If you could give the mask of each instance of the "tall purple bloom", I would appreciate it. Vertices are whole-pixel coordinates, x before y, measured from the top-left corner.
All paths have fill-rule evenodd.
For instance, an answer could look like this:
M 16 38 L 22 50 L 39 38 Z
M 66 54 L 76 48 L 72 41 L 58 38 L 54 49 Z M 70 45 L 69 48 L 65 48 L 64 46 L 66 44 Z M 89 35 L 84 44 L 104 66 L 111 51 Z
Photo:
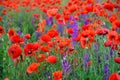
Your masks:
M 109 60 L 109 58 L 108 54 L 106 54 L 104 55 L 105 59 L 105 60 Z
M 96 54 L 98 51 L 98 44 L 97 41 L 94 45 L 94 50 Z
M 71 16 L 71 21 L 73 21 L 75 22 L 68 27 L 71 27 L 73 29 L 72 38 L 72 42 L 73 48 L 76 44 L 75 38 L 78 36 L 78 25 L 76 20 L 72 17 Z
M 104 80 L 108 80 L 110 75 L 109 67 L 108 66 L 110 65 L 106 64 L 104 66 Z
M 62 61 L 62 65 L 63 75 L 67 76 L 68 75 L 69 75 L 71 70 L 71 66 L 66 58 L 66 56 L 64 56 Z
M 85 25 L 88 25 L 89 23 L 87 20 L 87 18 L 84 22 Z
M 43 34 L 40 32 L 35 32 L 36 40 L 38 40 L 38 38 Z
M 86 72 L 87 70 L 88 72 L 87 65 L 89 61 L 89 57 L 88 53 L 85 53 L 84 56 L 84 62 L 86 63 L 82 63 L 85 65 L 83 66 Z
M 50 73 L 48 71 L 45 75 L 48 79 L 49 80 L 51 80 Z
M 62 36 L 63 32 L 64 29 L 62 24 L 58 24 L 58 29 L 57 29 L 60 34 L 61 34 Z
M 51 26 L 53 23 L 53 18 L 52 17 L 48 17 L 47 15 L 46 20 L 46 22 L 47 26 Z
M 7 33 L 9 26 L 8 22 L 5 27 Z
M 31 24 L 34 25 L 35 19 L 36 18 L 32 17 Z
M 111 47 L 110 49 L 110 54 L 111 58 L 113 54 L 113 51 Z

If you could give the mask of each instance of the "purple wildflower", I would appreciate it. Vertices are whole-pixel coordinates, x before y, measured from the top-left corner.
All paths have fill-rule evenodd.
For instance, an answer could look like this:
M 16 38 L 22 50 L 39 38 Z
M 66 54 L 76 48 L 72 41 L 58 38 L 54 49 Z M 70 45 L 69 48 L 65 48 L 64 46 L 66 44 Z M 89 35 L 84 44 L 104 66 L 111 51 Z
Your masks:
M 45 75 L 48 79 L 49 80 L 51 80 L 50 73 L 48 71 Z
M 86 19 L 84 22 L 85 25 L 88 25 L 89 23 Z
M 89 61 L 89 57 L 88 53 L 85 53 L 84 55 L 84 59 L 85 63 L 83 67 L 84 67 L 85 71 L 88 71 L 87 66 L 87 65 Z
M 111 47 L 110 49 L 110 54 L 111 58 L 113 54 L 113 51 Z
M 62 24 L 58 24 L 58 31 L 62 36 L 63 30 L 63 25 Z
M 104 66 L 104 80 L 108 80 L 109 78 L 110 73 L 109 68 L 108 66 L 110 65 L 106 64 Z
M 20 30 L 19 30 L 16 32 L 20 35 L 22 35 L 22 31 Z
M 75 38 L 78 36 L 78 26 L 77 21 L 73 18 L 71 16 L 71 21 L 73 21 L 75 22 L 68 27 L 71 27 L 73 29 L 72 38 L 72 42 L 73 48 L 76 44 Z
M 96 54 L 98 51 L 98 44 L 97 41 L 94 45 L 94 50 Z
M 65 75 L 69 75 L 71 70 L 71 67 L 67 59 L 65 58 L 67 57 L 63 57 L 62 63 L 63 73 Z
M 48 17 L 47 15 L 46 22 L 47 26 L 51 26 L 53 23 L 53 18 L 52 17 Z
M 32 17 L 31 24 L 33 25 L 35 21 L 35 19 L 36 18 Z
M 38 38 L 43 34 L 39 32 L 35 32 L 36 40 L 38 40 Z
M 109 60 L 109 57 L 106 53 L 104 57 L 105 57 L 105 60 Z

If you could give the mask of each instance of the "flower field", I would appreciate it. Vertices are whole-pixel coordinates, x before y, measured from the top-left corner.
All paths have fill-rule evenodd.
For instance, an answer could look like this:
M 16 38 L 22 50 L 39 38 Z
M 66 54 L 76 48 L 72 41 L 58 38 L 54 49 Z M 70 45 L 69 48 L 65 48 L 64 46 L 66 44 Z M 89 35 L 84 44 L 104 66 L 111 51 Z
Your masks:
M 120 0 L 0 0 L 0 80 L 120 80 Z

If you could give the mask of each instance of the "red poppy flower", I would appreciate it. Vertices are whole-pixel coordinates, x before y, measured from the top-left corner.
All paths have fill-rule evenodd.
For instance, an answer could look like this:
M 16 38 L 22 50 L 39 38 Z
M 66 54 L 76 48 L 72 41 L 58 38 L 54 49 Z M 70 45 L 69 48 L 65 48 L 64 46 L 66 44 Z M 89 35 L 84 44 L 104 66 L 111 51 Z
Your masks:
M 10 37 L 15 35 L 16 34 L 15 30 L 11 29 L 8 31 L 8 36 L 10 36 Z
M 2 21 L 2 17 L 0 15 L 0 23 Z
M 116 31 L 112 31 L 108 33 L 108 40 L 113 41 L 115 41 L 118 37 L 118 33 Z
M 56 14 L 55 18 L 58 19 L 61 17 L 61 14 Z
M 104 44 L 105 47 L 110 47 L 112 45 L 112 41 L 106 41 Z
M 99 35 L 104 35 L 108 34 L 109 30 L 105 28 L 100 28 L 102 29 L 98 28 L 96 31 L 96 34 Z
M 111 48 L 114 50 L 118 50 L 118 44 L 115 44 L 115 43 L 111 45 Z
M 23 42 L 23 38 L 19 38 L 21 37 L 19 35 L 15 35 L 11 37 L 10 36 L 10 41 L 13 43 L 19 43 Z
M 19 45 L 15 44 L 11 45 L 8 49 L 8 53 L 11 58 L 15 59 L 19 57 L 21 55 L 22 51 L 21 47 Z
M 58 10 L 59 9 L 50 9 L 47 11 L 47 15 L 50 16 L 55 16 L 57 14 Z
M 87 38 L 89 35 L 89 30 L 85 30 L 87 31 L 83 31 L 81 34 L 81 35 L 83 38 Z
M 38 54 L 38 56 L 36 56 L 36 60 L 39 62 L 41 62 L 45 61 L 46 57 L 46 55 L 44 54 Z
M 80 41 L 81 37 L 81 34 L 79 34 L 75 40 L 78 41 Z
M 31 43 L 27 43 L 29 44 L 26 44 L 24 48 L 24 52 L 26 56 L 34 56 L 35 55 L 35 51 L 38 49 L 38 45 Z
M 57 71 L 53 73 L 53 80 L 62 80 L 62 71 Z
M 0 34 L 1 36 L 4 32 L 4 30 L 2 26 L 0 26 Z
M 36 71 L 37 71 L 37 70 L 40 65 L 41 64 L 37 63 L 33 62 L 32 64 L 28 66 L 27 71 L 27 73 L 31 74 L 32 73 Z
M 5 15 L 6 15 L 7 10 L 6 12 L 6 10 L 2 10 L 2 14 Z
M 109 78 L 109 80 L 120 80 L 120 75 L 116 73 L 112 73 L 112 74 Z
M 38 14 L 33 14 L 34 17 L 37 18 L 41 15 Z
M 118 37 L 116 41 L 116 42 L 119 46 L 120 42 L 120 35 L 118 35 Z
M 115 6 L 111 3 L 106 3 L 108 2 L 104 3 L 104 6 L 103 7 L 108 10 L 111 11 L 113 11 L 114 7 Z
M 72 34 L 73 33 L 73 29 L 72 28 L 68 28 L 67 30 L 68 34 Z
M 70 20 L 70 16 L 68 15 L 64 15 L 64 20 L 66 21 Z
M 120 20 L 116 20 L 114 23 L 116 27 L 116 28 L 120 29 Z
M 24 37 L 27 39 L 30 39 L 30 34 L 26 34 Z
M 42 51 L 47 52 L 49 52 L 49 47 L 47 46 L 42 46 L 40 47 Z
M 116 57 L 115 59 L 114 57 L 114 61 L 119 64 L 120 64 L 120 57 Z
M 57 61 L 57 57 L 53 55 L 49 56 L 46 60 L 48 62 L 52 64 L 56 63 Z
M 97 29 L 96 32 L 97 35 L 103 35 L 103 33 L 104 33 L 102 29 Z
M 112 15 L 109 19 L 110 22 L 113 22 L 119 18 L 115 15 Z
M 58 32 L 55 30 L 50 30 L 46 33 L 52 38 L 58 36 Z
M 94 11 L 93 10 L 93 6 L 86 6 L 85 9 L 85 11 L 90 12 Z
M 49 42 L 51 39 L 52 38 L 48 35 L 46 34 L 42 36 L 41 37 L 40 39 L 45 42 Z
M 69 46 L 71 41 L 70 40 L 70 39 L 65 38 L 64 40 L 59 42 L 59 45 L 60 49 L 65 48 L 63 47 Z

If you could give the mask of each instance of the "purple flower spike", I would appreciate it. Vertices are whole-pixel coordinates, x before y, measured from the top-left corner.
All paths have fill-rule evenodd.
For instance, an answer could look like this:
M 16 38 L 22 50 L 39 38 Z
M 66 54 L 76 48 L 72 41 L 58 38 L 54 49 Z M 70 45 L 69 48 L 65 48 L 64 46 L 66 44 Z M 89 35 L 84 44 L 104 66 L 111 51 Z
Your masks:
M 71 68 L 71 67 L 67 59 L 66 58 L 65 56 L 62 61 L 63 74 L 63 75 L 67 75 L 66 76 L 70 74 Z
M 110 54 L 111 58 L 113 54 L 113 51 L 111 47 L 110 49 Z
M 40 32 L 35 32 L 36 40 L 38 40 L 38 38 L 43 34 Z
M 35 19 L 36 18 L 32 17 L 31 24 L 33 25 L 35 21 Z
M 94 50 L 96 54 L 98 51 L 98 44 L 97 41 L 94 45 Z
M 104 66 L 104 80 L 108 80 L 110 75 L 109 67 L 108 66 L 110 65 L 106 64 Z
M 49 80 L 51 80 L 50 73 L 48 71 L 45 75 L 48 79 Z
M 63 32 L 64 29 L 62 24 L 58 24 L 58 31 L 62 36 Z
M 73 48 L 76 44 L 75 38 L 78 36 L 78 25 L 76 20 L 72 17 L 71 16 L 71 21 L 74 21 L 74 23 L 68 26 L 73 29 L 72 38 L 72 42 Z
M 46 21 L 47 26 L 51 26 L 53 23 L 53 18 L 52 17 L 48 17 L 47 16 Z
M 89 61 L 89 57 L 88 53 L 85 53 L 84 56 L 84 60 L 85 62 L 83 68 L 84 66 L 85 71 L 88 71 L 87 66 L 87 65 Z
M 109 57 L 106 53 L 105 56 L 105 60 L 109 60 Z

